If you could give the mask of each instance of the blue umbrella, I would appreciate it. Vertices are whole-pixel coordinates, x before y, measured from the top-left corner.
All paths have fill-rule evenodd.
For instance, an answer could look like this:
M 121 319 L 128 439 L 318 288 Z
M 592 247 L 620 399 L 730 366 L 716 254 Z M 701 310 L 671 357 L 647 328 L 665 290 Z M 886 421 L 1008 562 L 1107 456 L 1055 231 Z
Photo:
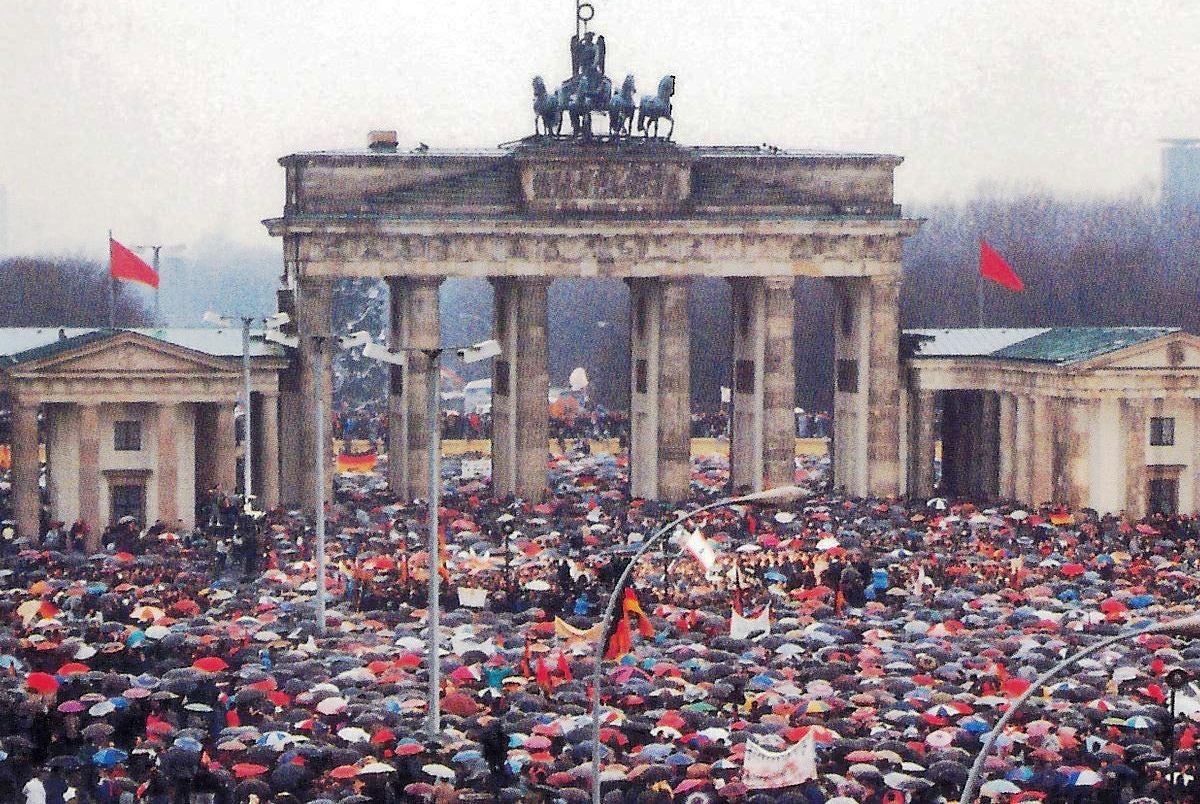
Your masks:
M 112 767 L 126 761 L 129 755 L 125 752 L 118 749 L 109 747 L 100 750 L 95 753 L 92 758 L 92 764 L 102 767 Z
M 1154 598 L 1152 595 L 1144 594 L 1130 597 L 1127 601 L 1128 607 L 1132 609 L 1140 609 L 1145 608 L 1153 604 Z

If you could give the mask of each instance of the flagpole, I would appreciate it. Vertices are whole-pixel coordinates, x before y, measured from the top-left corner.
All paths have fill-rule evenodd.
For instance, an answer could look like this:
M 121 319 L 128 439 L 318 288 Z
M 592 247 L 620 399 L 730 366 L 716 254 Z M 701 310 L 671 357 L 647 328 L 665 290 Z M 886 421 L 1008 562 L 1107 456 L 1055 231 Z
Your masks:
M 110 293 L 109 294 L 110 307 L 109 312 L 109 329 L 115 329 L 116 281 L 112 274 L 112 234 L 111 229 L 108 231 L 109 247 L 109 261 L 110 265 L 109 286 Z
M 984 280 L 981 272 L 977 277 L 977 325 L 980 329 L 984 327 Z

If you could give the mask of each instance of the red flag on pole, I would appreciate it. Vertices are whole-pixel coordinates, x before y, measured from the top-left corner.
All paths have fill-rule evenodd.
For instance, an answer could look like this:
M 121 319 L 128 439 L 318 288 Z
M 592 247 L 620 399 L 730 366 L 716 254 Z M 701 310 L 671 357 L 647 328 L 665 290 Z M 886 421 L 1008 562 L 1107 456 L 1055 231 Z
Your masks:
M 148 264 L 127 248 L 110 237 L 110 273 L 113 278 L 141 283 L 156 289 L 160 286 L 157 272 Z
M 1024 287 L 1023 281 L 1005 260 L 986 241 L 980 239 L 980 275 L 1013 291 L 1022 291 Z

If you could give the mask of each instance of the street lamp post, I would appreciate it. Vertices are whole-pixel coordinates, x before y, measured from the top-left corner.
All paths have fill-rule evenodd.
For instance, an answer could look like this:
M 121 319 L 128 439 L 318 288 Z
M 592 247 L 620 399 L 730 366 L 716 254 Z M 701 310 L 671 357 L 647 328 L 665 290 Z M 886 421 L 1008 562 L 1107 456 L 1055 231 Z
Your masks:
M 440 546 L 439 533 L 441 432 L 440 427 L 440 359 L 443 352 L 454 350 L 462 362 L 468 364 L 496 357 L 501 353 L 500 344 L 493 339 L 465 347 L 442 347 L 431 349 L 422 349 L 406 347 L 394 350 L 368 340 L 358 342 L 365 357 L 394 365 L 407 366 L 407 355 L 411 352 L 420 352 L 427 357 L 427 414 L 429 425 L 427 440 L 428 474 L 427 547 L 429 555 L 428 604 L 428 635 L 429 677 L 427 735 L 430 740 L 437 740 L 441 734 L 440 699 Z M 366 334 L 357 332 L 352 338 Z
M 629 561 L 614 587 L 607 604 L 594 651 L 594 661 L 592 687 L 592 804 L 601 804 L 600 769 L 601 750 L 600 733 L 602 668 L 608 635 L 617 609 L 637 562 L 662 538 L 691 517 L 712 509 L 734 505 L 759 502 L 774 503 L 788 503 L 803 498 L 806 494 L 803 489 L 795 486 L 785 486 L 741 496 L 725 498 L 685 512 L 657 530 L 644 540 Z
M 1083 659 L 1112 645 L 1148 634 L 1161 633 L 1181 633 L 1200 629 L 1200 612 L 1171 621 L 1155 623 L 1129 630 L 1101 640 L 1077 651 L 1056 664 L 1042 674 L 1019 696 L 1013 701 L 985 738 L 982 746 L 976 757 L 959 799 L 959 804 L 973 804 L 978 794 L 984 765 L 994 746 L 997 739 L 1015 714 L 1036 691 L 1041 689 L 1058 675 Z

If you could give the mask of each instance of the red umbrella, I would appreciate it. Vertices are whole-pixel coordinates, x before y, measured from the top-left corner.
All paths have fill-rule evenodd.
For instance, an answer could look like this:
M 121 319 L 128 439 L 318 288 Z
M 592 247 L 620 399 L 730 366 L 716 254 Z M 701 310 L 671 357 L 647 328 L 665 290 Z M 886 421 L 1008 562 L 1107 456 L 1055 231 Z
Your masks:
M 328 773 L 332 778 L 339 779 L 347 779 L 352 778 L 358 775 L 359 769 L 356 765 L 340 765 Z
M 1073 577 L 1082 574 L 1085 570 L 1084 564 L 1079 563 L 1069 563 L 1062 566 L 1060 572 L 1067 577 Z
M 270 769 L 261 765 L 250 763 L 240 763 L 233 765 L 232 770 L 238 779 L 251 778 L 267 772 Z
M 442 708 L 448 713 L 464 717 L 469 717 L 475 714 L 479 711 L 479 706 L 471 697 L 463 693 L 452 693 L 444 697 L 442 704 Z
M 220 672 L 229 668 L 229 664 L 220 658 L 211 656 L 199 659 L 194 662 L 192 666 L 196 669 L 210 673 Z
M 30 672 L 26 680 L 27 687 L 31 690 L 40 694 L 49 694 L 55 692 L 59 687 L 59 681 L 52 675 L 41 672 Z
M 57 675 L 62 676 L 68 676 L 78 674 L 83 674 L 91 671 L 89 666 L 78 662 L 70 662 L 62 665 L 57 671 Z

